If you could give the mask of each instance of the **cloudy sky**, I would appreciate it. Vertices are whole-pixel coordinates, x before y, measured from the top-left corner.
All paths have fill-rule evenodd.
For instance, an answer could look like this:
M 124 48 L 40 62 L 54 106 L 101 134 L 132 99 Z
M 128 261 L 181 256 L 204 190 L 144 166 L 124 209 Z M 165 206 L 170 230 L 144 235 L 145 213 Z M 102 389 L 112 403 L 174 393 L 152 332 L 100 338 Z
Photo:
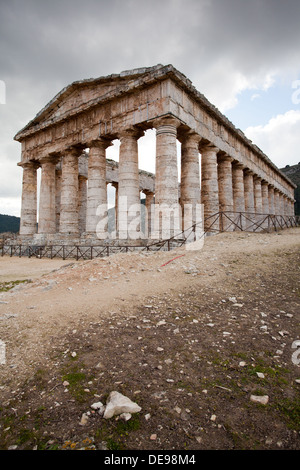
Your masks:
M 19 216 L 20 206 L 22 171 L 16 164 L 20 159 L 20 144 L 13 140 L 14 135 L 65 86 L 76 80 L 99 77 L 134 68 L 162 64 L 172 64 L 189 78 L 197 89 L 202 93 L 271 158 L 279 168 L 300 162 L 300 0 L 42 0 L 0 0 L 0 213 Z M 153 137 L 150 132 L 141 143 L 142 152 L 153 151 Z M 150 170 L 154 163 L 149 160 L 140 166 Z

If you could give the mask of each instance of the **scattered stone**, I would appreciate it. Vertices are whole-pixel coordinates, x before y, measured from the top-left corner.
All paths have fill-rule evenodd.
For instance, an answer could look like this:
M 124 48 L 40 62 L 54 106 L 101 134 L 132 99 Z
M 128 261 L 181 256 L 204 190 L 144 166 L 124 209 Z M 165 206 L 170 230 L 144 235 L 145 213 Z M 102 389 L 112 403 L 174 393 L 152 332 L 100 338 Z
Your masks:
M 150 436 L 150 440 L 156 440 L 157 438 L 157 434 L 153 434 Z
M 120 418 L 126 422 L 131 419 L 132 416 L 131 413 L 121 413 L 120 416 Z
M 267 404 L 269 400 L 269 396 L 266 395 L 260 396 L 251 395 L 250 398 L 250 399 L 252 402 L 260 404 L 265 405 Z
M 259 372 L 257 372 L 257 376 L 260 378 L 264 379 L 265 377 L 265 375 L 263 373 Z
M 89 416 L 88 417 L 87 413 L 83 413 L 81 419 L 80 423 L 78 424 L 81 426 L 86 426 L 88 424 Z
M 114 415 L 118 415 L 124 413 L 136 413 L 141 411 L 141 407 L 137 405 L 137 404 L 133 402 L 127 397 L 116 391 L 112 391 L 109 396 L 107 402 L 104 414 L 104 419 L 108 419 L 114 416 Z
M 92 403 L 91 408 L 97 411 L 101 415 L 103 415 L 105 410 L 105 407 L 102 402 L 97 402 L 93 404 Z

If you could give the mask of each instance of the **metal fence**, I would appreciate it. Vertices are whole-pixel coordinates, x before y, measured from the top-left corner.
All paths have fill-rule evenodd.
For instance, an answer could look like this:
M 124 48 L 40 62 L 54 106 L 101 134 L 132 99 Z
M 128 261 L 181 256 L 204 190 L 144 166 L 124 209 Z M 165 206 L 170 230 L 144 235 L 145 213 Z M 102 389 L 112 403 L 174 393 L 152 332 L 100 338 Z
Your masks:
M 127 245 L 106 242 L 105 244 L 93 245 L 66 245 L 62 244 L 58 245 L 8 244 L 3 243 L 0 247 L 0 252 L 1 256 L 7 255 L 11 257 L 16 256 L 20 257 L 53 258 L 84 260 L 89 260 L 97 258 L 106 257 L 118 253 L 124 253 L 140 251 L 170 251 L 175 248 L 197 240 L 209 233 L 227 232 L 238 231 L 257 233 L 276 231 L 288 228 L 300 226 L 300 216 L 294 216 L 270 215 L 238 212 L 226 212 L 222 211 L 205 218 L 201 224 L 201 230 L 199 236 L 199 224 L 194 224 L 186 230 L 168 239 L 150 242 L 145 245 L 135 244 Z

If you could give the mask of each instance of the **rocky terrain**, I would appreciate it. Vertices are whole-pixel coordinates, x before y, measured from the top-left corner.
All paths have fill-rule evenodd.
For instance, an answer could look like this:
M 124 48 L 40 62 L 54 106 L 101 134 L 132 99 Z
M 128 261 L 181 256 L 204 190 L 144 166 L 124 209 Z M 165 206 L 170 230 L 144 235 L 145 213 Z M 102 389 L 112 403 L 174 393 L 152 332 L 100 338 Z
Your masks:
M 91 261 L 71 261 L 2 257 L 0 261 L 0 337 L 2 348 L 2 362 L 0 366 L 0 449 L 68 449 L 149 450 L 264 449 L 299 450 L 299 402 L 300 372 L 299 368 L 300 256 L 300 228 L 269 234 L 225 233 L 206 238 L 203 249 L 195 251 L 182 248 L 169 252 L 137 253 L 120 254 Z M 135 405 L 133 409 L 119 408 L 110 415 L 112 393 L 115 398 L 121 395 Z

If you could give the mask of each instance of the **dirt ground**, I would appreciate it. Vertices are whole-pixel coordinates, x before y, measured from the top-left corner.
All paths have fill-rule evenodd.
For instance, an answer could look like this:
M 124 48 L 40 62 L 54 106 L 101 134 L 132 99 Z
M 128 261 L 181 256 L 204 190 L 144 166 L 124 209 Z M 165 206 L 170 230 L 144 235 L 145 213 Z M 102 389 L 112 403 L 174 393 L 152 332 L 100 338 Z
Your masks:
M 300 311 L 300 227 L 269 234 L 225 233 L 206 238 L 202 250 L 177 249 L 170 252 L 128 253 L 90 261 L 71 261 L 2 257 L 0 261 L 0 339 L 5 360 L 0 363 L 0 449 L 21 449 L 197 450 L 262 449 L 298 450 L 300 425 L 300 368 L 296 340 L 300 339 L 299 319 Z M 106 420 L 90 406 L 96 402 L 106 403 L 109 393 L 114 390 L 124 394 L 142 408 L 126 422 L 118 416 Z M 254 397 L 265 397 L 267 404 L 256 403 Z

